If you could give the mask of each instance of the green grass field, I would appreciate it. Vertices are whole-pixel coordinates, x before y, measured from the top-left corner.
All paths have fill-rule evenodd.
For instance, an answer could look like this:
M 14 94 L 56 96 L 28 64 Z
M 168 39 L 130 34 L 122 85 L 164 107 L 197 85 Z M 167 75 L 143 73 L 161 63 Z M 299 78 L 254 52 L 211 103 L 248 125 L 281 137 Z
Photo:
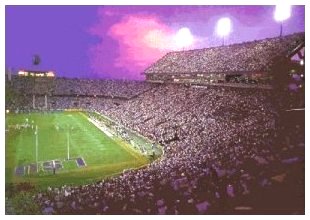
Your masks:
M 5 169 L 6 167 L 6 183 L 30 182 L 39 187 L 54 186 L 73 184 L 73 185 L 89 183 L 103 178 L 121 173 L 124 169 L 137 168 L 149 163 L 149 159 L 144 155 L 135 150 L 125 141 L 115 136 L 111 137 L 108 136 L 90 122 L 85 114 L 81 112 L 57 112 L 52 113 L 11 114 L 6 114 L 6 138 L 5 142 L 6 154 Z M 16 125 L 25 124 L 28 117 L 28 124 L 32 125 L 32 120 L 38 127 L 38 160 L 41 165 L 43 161 L 57 160 L 61 160 L 64 167 L 58 170 L 54 176 L 52 172 L 26 173 L 19 176 L 15 174 L 16 167 L 35 163 L 36 159 L 36 144 L 35 130 L 30 127 L 17 129 Z M 72 160 L 67 161 L 67 154 L 68 128 L 70 128 L 70 157 Z M 87 166 L 83 167 L 78 167 L 74 158 L 83 158 Z

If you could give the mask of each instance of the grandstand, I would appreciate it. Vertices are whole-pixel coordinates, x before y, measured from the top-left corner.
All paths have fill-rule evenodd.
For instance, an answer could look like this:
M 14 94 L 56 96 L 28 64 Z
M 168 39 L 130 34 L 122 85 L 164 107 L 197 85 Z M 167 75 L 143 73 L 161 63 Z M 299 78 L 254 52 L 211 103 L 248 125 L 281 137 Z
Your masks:
M 195 84 L 226 83 L 255 83 L 266 84 L 270 83 L 272 76 L 270 72 L 275 61 L 285 57 L 290 57 L 298 53 L 304 46 L 304 33 L 298 33 L 279 38 L 279 37 L 224 46 L 186 51 L 170 52 L 163 57 L 144 71 L 147 81 L 154 82 L 182 82 Z
M 12 95 L 6 102 L 6 109 L 18 113 L 25 113 L 71 109 L 79 109 L 100 115 L 111 120 L 119 133 L 132 132 L 162 146 L 164 151 L 164 155 L 141 169 L 124 170 L 120 175 L 102 179 L 88 184 L 53 186 L 35 191 L 34 200 L 43 214 L 305 214 L 305 189 L 304 174 L 305 154 L 304 111 L 294 111 L 304 108 L 304 64 L 304 33 L 298 33 L 280 38 L 275 38 L 218 47 L 169 53 L 145 70 L 146 81 L 100 80 L 55 78 L 49 87 L 39 86 L 34 89 L 30 78 L 13 76 L 10 84 L 5 84 Z M 248 89 L 253 82 L 257 84 L 268 84 L 270 89 Z M 290 115 L 292 123 L 286 123 L 287 112 L 294 112 Z

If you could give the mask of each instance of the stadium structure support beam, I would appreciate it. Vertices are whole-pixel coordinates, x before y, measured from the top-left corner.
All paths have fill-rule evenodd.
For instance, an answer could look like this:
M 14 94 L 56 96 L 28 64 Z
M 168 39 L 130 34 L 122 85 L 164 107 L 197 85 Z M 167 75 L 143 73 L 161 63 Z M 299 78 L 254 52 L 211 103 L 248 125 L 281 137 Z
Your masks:
M 33 109 L 35 109 L 35 95 L 33 93 Z
M 45 95 L 45 109 L 47 109 L 47 95 Z

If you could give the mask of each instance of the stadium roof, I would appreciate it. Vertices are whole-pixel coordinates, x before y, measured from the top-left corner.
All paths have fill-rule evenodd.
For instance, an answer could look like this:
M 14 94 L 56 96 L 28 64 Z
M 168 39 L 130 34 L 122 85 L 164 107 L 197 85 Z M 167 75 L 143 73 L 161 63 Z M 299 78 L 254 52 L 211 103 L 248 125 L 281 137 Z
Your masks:
M 216 47 L 184 51 L 170 52 L 149 67 L 144 72 L 144 74 L 155 74 L 153 73 L 161 74 L 196 73 L 211 73 L 246 72 L 255 72 L 257 71 L 264 72 L 268 71 L 274 58 L 282 56 L 289 56 L 293 50 L 305 41 L 305 33 L 303 32 L 286 36 L 242 43 Z

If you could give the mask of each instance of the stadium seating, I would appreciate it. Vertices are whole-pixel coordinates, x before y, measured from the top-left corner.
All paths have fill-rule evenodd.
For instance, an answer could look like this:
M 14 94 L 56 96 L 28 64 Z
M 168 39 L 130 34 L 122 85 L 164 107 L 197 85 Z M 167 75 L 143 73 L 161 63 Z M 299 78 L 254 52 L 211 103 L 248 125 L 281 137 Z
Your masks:
M 297 46 L 305 40 L 304 33 L 298 33 L 279 38 L 269 38 L 262 40 L 242 43 L 225 46 L 183 51 L 171 52 L 153 64 L 143 72 L 146 74 L 175 73 L 173 74 L 187 73 L 213 73 L 236 72 L 244 72 L 267 71 L 269 70 L 273 63 L 274 59 L 280 56 L 287 56 Z
M 289 136 L 290 146 L 284 140 L 280 142 L 273 138 L 278 132 L 275 128 L 275 111 L 270 101 L 270 90 L 253 90 L 230 88 L 193 88 L 180 85 L 161 85 L 148 91 L 133 99 L 108 109 L 94 107 L 97 111 L 105 114 L 121 124 L 138 132 L 162 144 L 165 152 L 161 160 L 154 162 L 144 169 L 133 171 L 128 171 L 119 177 L 107 179 L 93 184 L 76 187 L 66 186 L 59 188 L 51 188 L 49 192 L 42 192 L 38 195 L 37 199 L 42 206 L 42 210 L 60 214 L 74 213 L 127 214 L 183 214 L 252 213 L 268 213 L 268 206 L 273 206 L 272 202 L 279 202 L 278 195 L 284 192 L 276 190 L 278 186 L 293 187 L 294 181 L 288 177 L 296 166 L 300 166 L 304 162 L 303 147 L 303 135 L 300 127 L 296 127 L 294 133 Z M 256 202 L 254 198 L 261 194 L 265 194 L 265 200 Z M 291 157 L 295 157 L 291 164 L 286 163 Z M 290 213 L 291 209 L 280 211 Z M 273 193 L 267 194 L 274 189 Z
M 33 89 L 34 82 L 29 79 L 13 77 L 10 87 L 16 96 L 5 104 L 7 109 L 27 111 L 33 111 L 32 95 L 36 95 L 36 109 L 51 110 L 56 109 L 78 108 L 96 111 L 109 117 L 121 125 L 133 130 L 164 146 L 164 155 L 146 167 L 138 170 L 130 170 L 117 177 L 108 178 L 88 185 L 51 187 L 38 193 L 35 197 L 44 214 L 297 214 L 304 214 L 304 172 L 304 127 L 298 123 L 285 133 L 285 138 L 281 138 L 282 127 L 276 126 L 279 113 L 274 105 L 273 90 L 236 88 L 213 86 L 196 87 L 180 84 L 151 84 L 146 82 L 107 80 L 93 80 L 58 78 L 52 81 L 48 91 L 48 105 L 46 109 L 45 102 L 46 87 Z M 236 47 L 241 47 L 245 50 L 236 57 L 247 63 L 234 63 L 233 69 L 257 70 L 257 66 L 262 64 L 268 68 L 267 57 L 276 51 L 284 51 L 286 43 L 285 37 L 283 41 L 266 39 L 260 43 L 238 44 L 227 49 L 215 48 L 207 51 L 201 50 L 169 54 L 159 62 L 150 67 L 148 71 L 155 71 L 159 72 L 163 69 L 178 73 L 182 67 L 189 71 L 199 71 L 205 61 L 204 53 L 211 53 L 210 65 L 202 67 L 212 71 L 216 68 L 225 71 L 225 64 L 217 62 L 219 56 L 232 56 Z M 295 100 L 288 96 L 285 105 L 296 106 Z M 261 50 L 262 44 L 268 45 L 269 51 Z M 301 107 L 304 102 L 300 99 Z

